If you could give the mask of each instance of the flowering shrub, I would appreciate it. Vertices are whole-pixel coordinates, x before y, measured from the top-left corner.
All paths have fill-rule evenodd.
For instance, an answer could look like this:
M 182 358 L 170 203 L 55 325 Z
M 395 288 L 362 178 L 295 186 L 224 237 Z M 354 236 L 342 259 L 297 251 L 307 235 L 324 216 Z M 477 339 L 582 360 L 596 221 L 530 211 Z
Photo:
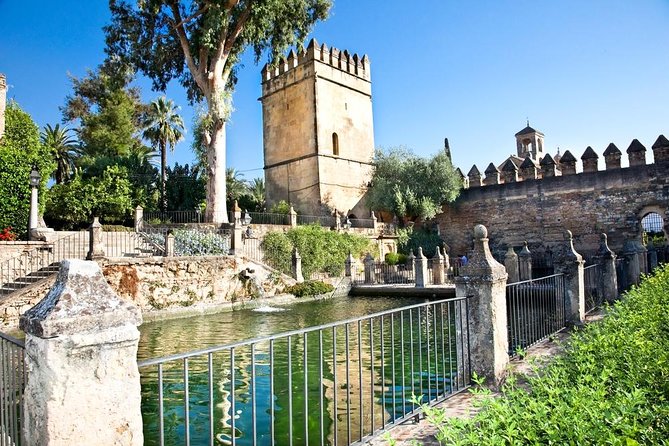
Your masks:
M 13 227 L 9 226 L 0 231 L 0 241 L 15 241 L 17 237 L 16 234 L 12 231 Z
M 175 244 L 175 256 L 228 255 L 230 248 L 230 241 L 229 236 L 217 234 L 217 233 L 186 229 L 174 230 Z M 150 240 L 159 246 L 165 246 L 165 235 L 157 233 L 153 233 L 149 235 Z

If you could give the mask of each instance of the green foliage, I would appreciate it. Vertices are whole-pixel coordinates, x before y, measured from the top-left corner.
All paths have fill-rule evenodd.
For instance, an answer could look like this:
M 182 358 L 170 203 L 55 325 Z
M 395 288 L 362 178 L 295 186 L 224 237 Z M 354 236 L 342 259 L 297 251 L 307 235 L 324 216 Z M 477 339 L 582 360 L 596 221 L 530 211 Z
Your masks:
M 615 305 L 604 320 L 590 325 L 573 335 L 565 355 L 558 358 L 536 376 L 528 378 L 528 388 L 519 386 L 515 377 L 511 376 L 503 387 L 504 396 L 500 398 L 484 398 L 481 411 L 471 419 L 446 420 L 442 411 L 425 407 L 427 416 L 438 428 L 437 437 L 442 444 L 465 445 L 552 444 L 612 444 L 616 445 L 666 444 L 669 432 L 669 300 L 666 293 L 669 288 L 669 264 L 651 276 L 647 276 L 641 285 L 627 293 L 626 298 Z
M 53 127 L 49 124 L 47 124 L 40 135 L 42 144 L 49 150 L 56 164 L 56 168 L 52 175 L 56 183 L 60 184 L 68 180 L 71 174 L 74 172 L 75 162 L 81 154 L 79 143 L 71 133 L 72 129 L 61 127 L 58 123 Z
M 297 297 L 310 296 L 320 295 L 332 292 L 334 289 L 334 287 L 321 281 L 307 281 L 300 283 L 296 284 L 285 289 L 284 292 L 292 294 Z
M 29 183 L 29 175 L 34 165 L 42 173 L 39 187 L 40 207 L 43 207 L 46 195 L 46 185 L 49 175 L 55 168 L 49 149 L 44 147 L 40 142 L 38 128 L 29 115 L 21 110 L 15 102 L 9 102 L 5 113 L 6 125 L 5 134 L 0 143 L 0 228 L 13 227 L 15 232 L 23 239 L 27 233 L 30 204 L 31 189 Z
M 191 168 L 188 164 L 182 166 L 177 163 L 172 168 L 168 167 L 167 172 L 168 180 L 166 184 L 167 210 L 172 211 L 192 211 L 199 207 L 205 200 L 205 191 L 206 183 L 201 174 L 201 170 L 196 167 Z
M 431 258 L 436 254 L 437 247 L 441 247 L 443 245 L 443 241 L 436 232 L 424 228 L 414 229 L 411 227 L 406 228 L 397 228 L 398 244 L 398 251 L 409 256 L 412 252 L 416 255 L 419 247 L 422 247 L 424 256 Z
M 389 265 L 406 264 L 408 259 L 406 254 L 400 253 L 387 253 L 384 259 L 386 264 Z
M 263 240 L 262 245 L 265 256 L 269 264 L 285 273 L 290 274 L 292 249 L 296 247 L 302 259 L 302 270 L 305 277 L 309 277 L 312 273 L 324 272 L 334 276 L 339 275 L 343 272 L 345 259 L 350 251 L 356 257 L 360 257 L 370 249 L 370 241 L 365 237 L 347 233 L 340 233 L 323 228 L 319 225 L 309 225 L 293 228 L 285 233 L 277 232 L 269 232 Z
M 376 150 L 374 162 L 375 167 L 367 197 L 367 204 L 373 209 L 391 212 L 401 218 L 413 221 L 419 218 L 423 220 L 433 218 L 440 210 L 443 204 L 454 201 L 457 197 L 462 186 L 461 180 L 446 153 L 440 152 L 428 159 L 419 157 L 404 147 L 398 147 L 385 150 Z
M 219 234 L 214 232 L 202 231 L 190 229 L 178 229 L 173 232 L 174 237 L 175 255 L 182 256 L 228 255 L 230 248 L 230 243 L 229 236 Z M 165 238 L 163 234 L 157 233 L 148 234 L 152 241 L 159 246 L 165 246 Z
M 131 182 L 128 177 L 127 168 L 113 164 L 105 169 L 100 177 L 84 178 L 80 175 L 75 175 L 70 182 L 54 185 L 50 191 L 45 218 L 57 228 L 72 228 L 89 225 L 93 216 L 100 216 L 102 221 L 106 223 L 122 222 L 129 218 L 133 209 Z
M 284 200 L 280 200 L 280 201 L 276 203 L 271 207 L 269 212 L 272 213 L 278 214 L 282 214 L 286 215 L 290 213 L 290 211 L 291 205 L 287 202 Z

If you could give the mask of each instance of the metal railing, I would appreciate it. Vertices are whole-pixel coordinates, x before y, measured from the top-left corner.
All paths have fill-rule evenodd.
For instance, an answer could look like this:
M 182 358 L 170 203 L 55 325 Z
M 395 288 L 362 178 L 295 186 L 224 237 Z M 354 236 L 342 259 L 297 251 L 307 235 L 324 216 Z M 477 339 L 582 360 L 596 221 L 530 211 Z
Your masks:
M 551 335 L 564 329 L 566 325 L 564 276 L 560 274 L 510 284 L 506 285 L 506 297 L 507 319 L 509 346 L 509 353 L 513 355 L 520 349 L 524 349 Z
M 602 306 L 604 303 L 604 297 L 600 285 L 600 280 L 602 273 L 602 268 L 600 264 L 595 264 L 584 267 L 584 280 L 585 302 L 585 313 L 587 314 Z
M 228 255 L 230 251 L 231 229 L 196 227 L 189 227 L 177 229 L 171 229 L 164 227 L 149 227 L 145 225 L 141 234 L 148 244 L 154 255 L 164 255 L 165 243 L 167 233 L 171 230 L 174 237 L 174 256 L 207 256 Z
M 355 286 L 365 284 L 411 284 L 415 283 L 415 274 L 414 267 L 409 264 L 405 264 L 389 265 L 384 262 L 374 262 L 371 272 L 371 275 L 367 275 L 364 266 L 355 265 L 351 270 L 352 285 Z
M 373 219 L 369 219 L 351 218 L 353 219 L 348 219 L 351 228 L 364 228 L 373 229 L 374 227 L 374 221 Z
M 248 212 L 248 214 L 251 218 L 250 224 L 267 225 L 279 225 L 288 226 L 291 224 L 290 219 L 290 215 L 286 214 L 276 213 L 268 213 Z M 242 213 L 242 217 L 246 216 Z
M 193 211 L 145 211 L 143 214 L 143 221 L 154 226 L 161 224 L 176 224 L 199 223 L 204 222 L 204 213 L 200 211 L 191 210 Z
M 24 444 L 22 426 L 24 418 L 23 409 L 23 400 L 26 372 L 24 357 L 25 346 L 23 342 L 4 333 L 0 333 L 0 383 L 1 387 L 0 398 L 0 445 L 7 445 L 20 446 Z
M 59 262 L 66 258 L 85 259 L 89 250 L 89 231 L 77 231 L 69 234 L 56 240 L 52 243 L 43 245 L 20 254 L 12 258 L 0 262 L 0 295 L 6 295 L 40 281 L 44 279 L 57 271 Z
M 434 403 L 466 388 L 470 382 L 468 341 L 467 302 L 463 297 L 406 307 L 333 323 L 176 355 L 139 362 L 143 385 L 143 411 L 145 415 L 145 445 L 181 444 L 280 445 L 348 445 L 362 442 L 386 428 L 416 415 L 420 408 L 410 401 L 412 395 L 423 396 L 422 402 Z
M 297 214 L 297 225 L 304 225 L 317 224 L 321 226 L 328 227 L 335 227 L 336 221 L 334 216 L 314 216 Z

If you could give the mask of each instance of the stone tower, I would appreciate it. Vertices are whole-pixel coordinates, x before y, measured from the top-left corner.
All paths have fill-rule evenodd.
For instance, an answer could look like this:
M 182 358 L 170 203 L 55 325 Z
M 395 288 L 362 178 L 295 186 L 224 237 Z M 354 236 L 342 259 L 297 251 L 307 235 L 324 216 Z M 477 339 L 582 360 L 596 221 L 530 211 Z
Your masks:
M 324 45 L 320 46 L 312 39 L 306 50 L 298 54 L 293 51 L 274 66 L 265 66 L 262 71 L 262 95 L 264 162 L 267 208 L 284 199 L 304 215 L 320 215 L 329 210 L 348 211 L 361 219 L 369 214 L 361 199 L 371 176 L 374 147 L 370 68 L 368 56 L 361 57 Z
M 0 73 L 0 140 L 4 136 L 5 128 L 5 121 L 6 99 L 6 94 L 7 90 L 6 79 L 4 74 Z
M 530 127 L 528 120 L 526 127 L 522 130 L 515 134 L 517 145 L 517 153 L 519 158 L 523 159 L 529 156 L 532 160 L 536 162 L 540 161 L 543 157 L 544 134 Z

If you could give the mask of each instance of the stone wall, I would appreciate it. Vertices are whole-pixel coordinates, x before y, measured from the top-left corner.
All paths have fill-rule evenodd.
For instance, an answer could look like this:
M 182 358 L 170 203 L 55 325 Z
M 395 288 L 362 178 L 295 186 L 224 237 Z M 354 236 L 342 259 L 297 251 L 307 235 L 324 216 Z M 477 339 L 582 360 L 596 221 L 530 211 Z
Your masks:
M 535 252 L 550 248 L 563 240 L 564 228 L 573 231 L 576 246 L 586 258 L 597 252 L 600 233 L 608 234 L 609 244 L 614 251 L 620 252 L 626 239 L 640 239 L 640 220 L 649 212 L 657 212 L 664 218 L 665 234 L 669 229 L 669 166 L 666 156 L 665 138 L 661 136 L 653 147 L 656 164 L 644 164 L 626 168 L 615 167 L 607 170 L 580 173 L 483 186 L 474 187 L 470 178 L 470 185 L 453 204 L 444 207 L 443 213 L 436 217 L 442 238 L 450 245 L 452 254 L 460 255 L 470 251 L 472 244 L 469 228 L 476 224 L 483 224 L 489 229 L 492 249 L 498 258 L 502 258 L 508 246 L 519 247 L 527 239 L 531 251 Z
M 0 262 L 16 257 L 25 252 L 40 248 L 48 249 L 53 244 L 41 241 L 0 241 Z

